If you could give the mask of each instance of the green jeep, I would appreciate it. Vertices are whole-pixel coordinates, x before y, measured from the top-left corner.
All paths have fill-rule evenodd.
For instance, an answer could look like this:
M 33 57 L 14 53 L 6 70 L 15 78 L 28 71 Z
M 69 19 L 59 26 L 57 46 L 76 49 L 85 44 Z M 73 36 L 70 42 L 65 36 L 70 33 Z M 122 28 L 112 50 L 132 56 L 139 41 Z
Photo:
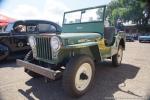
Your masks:
M 17 64 L 20 66 L 24 66 L 26 73 L 33 77 L 37 77 L 44 76 L 50 79 L 54 80 L 60 78 L 62 75 L 62 84 L 65 91 L 72 96 L 80 96 L 87 92 L 87 90 L 91 87 L 91 83 L 93 82 L 95 70 L 95 63 L 104 61 L 106 59 L 112 59 L 112 65 L 116 67 L 120 65 L 122 60 L 123 52 L 125 49 L 125 33 L 122 31 L 115 31 L 115 27 L 105 27 L 104 23 L 106 6 L 97 6 L 99 7 L 94 7 L 83 9 L 67 12 L 64 13 L 64 16 L 62 29 L 63 33 L 47 34 L 42 34 L 29 36 L 29 43 L 32 49 L 26 56 L 24 60 L 17 60 Z

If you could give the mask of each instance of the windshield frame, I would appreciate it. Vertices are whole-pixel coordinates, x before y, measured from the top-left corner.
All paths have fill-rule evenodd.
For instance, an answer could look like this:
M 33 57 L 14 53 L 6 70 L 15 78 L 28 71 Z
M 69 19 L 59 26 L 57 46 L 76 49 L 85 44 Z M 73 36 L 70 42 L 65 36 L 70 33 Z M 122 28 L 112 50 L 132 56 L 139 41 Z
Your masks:
M 64 13 L 63 20 L 63 25 L 77 24 L 88 23 L 102 22 L 104 22 L 105 18 L 105 15 L 106 5 L 103 5 L 101 6 L 92 7 L 88 8 L 82 9 L 70 11 Z M 82 22 L 81 20 L 83 19 L 81 19 L 83 14 L 85 13 L 82 13 L 82 11 L 90 10 L 94 9 L 98 9 L 99 8 L 103 8 L 103 13 L 102 20 L 92 21 Z M 65 23 L 65 15 L 69 13 L 73 13 L 74 12 L 81 12 L 81 13 L 80 16 L 81 14 L 80 21 L 80 22 L 69 23 Z

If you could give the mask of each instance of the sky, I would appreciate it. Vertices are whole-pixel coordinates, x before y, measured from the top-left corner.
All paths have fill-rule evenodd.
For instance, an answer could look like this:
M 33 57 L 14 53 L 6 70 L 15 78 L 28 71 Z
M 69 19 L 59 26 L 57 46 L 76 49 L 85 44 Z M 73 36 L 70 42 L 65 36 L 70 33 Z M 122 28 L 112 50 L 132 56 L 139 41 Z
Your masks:
M 59 23 L 61 23 L 63 18 L 63 13 L 66 11 L 74 10 L 84 8 L 97 6 L 101 5 L 105 5 L 109 3 L 112 0 L 3 0 L 2 4 L 0 6 L 0 13 L 16 19 L 43 19 L 53 21 Z

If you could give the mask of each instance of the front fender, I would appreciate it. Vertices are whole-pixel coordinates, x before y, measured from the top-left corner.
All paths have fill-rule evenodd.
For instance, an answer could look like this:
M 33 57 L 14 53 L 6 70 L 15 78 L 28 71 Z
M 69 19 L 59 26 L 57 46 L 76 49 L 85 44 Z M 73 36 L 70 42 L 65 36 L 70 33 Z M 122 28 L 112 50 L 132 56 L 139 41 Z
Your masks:
M 97 61 L 101 60 L 101 54 L 98 47 L 98 43 L 96 42 L 86 42 L 84 43 L 76 44 L 72 45 L 68 45 L 64 47 L 63 46 L 63 51 L 67 53 L 67 55 L 72 56 L 78 55 L 82 54 L 90 56 L 92 58 L 94 58 L 92 59 Z M 62 53 L 60 54 L 64 54 L 66 53 Z

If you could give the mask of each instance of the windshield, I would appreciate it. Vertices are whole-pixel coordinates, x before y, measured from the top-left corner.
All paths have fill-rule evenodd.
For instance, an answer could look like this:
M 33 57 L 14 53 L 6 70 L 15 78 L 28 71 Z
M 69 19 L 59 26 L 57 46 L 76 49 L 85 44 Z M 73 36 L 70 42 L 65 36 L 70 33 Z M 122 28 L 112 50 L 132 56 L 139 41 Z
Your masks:
M 65 13 L 64 24 L 68 24 L 79 23 L 90 22 L 103 21 L 104 9 L 104 7 L 98 7 L 100 8 L 96 8 L 88 9 L 84 10 L 76 11 Z
M 6 28 L 5 31 L 6 32 L 10 32 L 13 28 L 13 23 L 9 23 Z

